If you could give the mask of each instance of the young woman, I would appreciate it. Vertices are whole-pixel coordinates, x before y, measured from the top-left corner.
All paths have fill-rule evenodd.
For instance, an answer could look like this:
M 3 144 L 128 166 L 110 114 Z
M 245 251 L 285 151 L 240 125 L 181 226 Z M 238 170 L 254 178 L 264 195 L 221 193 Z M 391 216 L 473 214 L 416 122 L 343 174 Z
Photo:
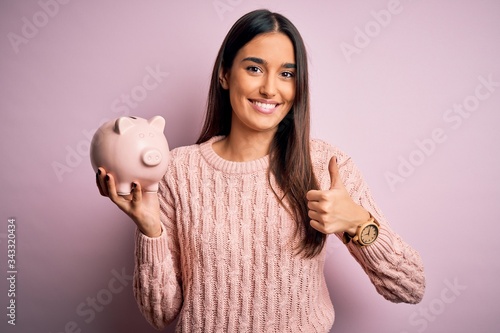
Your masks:
M 423 296 L 425 285 L 421 257 L 392 230 L 375 204 L 361 175 L 349 156 L 325 142 L 310 139 L 308 76 L 306 51 L 300 34 L 291 22 L 280 14 L 259 10 L 247 14 L 237 21 L 224 40 L 216 59 L 211 81 L 205 123 L 197 144 L 172 150 L 169 170 L 161 182 L 158 195 L 142 192 L 140 184 L 134 182 L 132 194 L 126 197 L 117 195 L 113 177 L 100 168 L 96 179 L 101 195 L 107 196 L 137 224 L 134 291 L 140 310 L 155 328 L 162 328 L 179 316 L 177 332 L 329 332 L 334 320 L 334 312 L 323 274 L 326 236 L 332 233 L 344 239 L 350 252 L 363 268 L 379 293 L 392 302 L 418 303 Z

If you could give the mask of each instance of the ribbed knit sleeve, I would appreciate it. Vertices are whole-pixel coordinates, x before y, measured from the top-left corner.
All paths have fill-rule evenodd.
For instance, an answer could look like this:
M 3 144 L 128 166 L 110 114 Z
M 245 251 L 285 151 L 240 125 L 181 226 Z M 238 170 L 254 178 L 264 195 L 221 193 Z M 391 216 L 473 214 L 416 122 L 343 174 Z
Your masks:
M 134 283 L 134 295 L 140 310 L 149 323 L 157 329 L 162 329 L 176 318 L 179 313 L 183 300 L 181 281 L 181 272 L 179 261 L 180 254 L 175 221 L 175 211 L 173 201 L 165 178 L 160 183 L 159 195 L 160 205 L 160 216 L 162 223 L 162 235 L 157 238 L 149 238 L 137 230 L 136 235 L 135 260 Z
M 323 188 L 328 188 L 330 180 L 328 170 L 329 159 L 333 156 L 337 156 L 340 176 L 348 192 L 354 201 L 366 209 L 381 225 L 378 239 L 371 245 L 364 247 L 360 247 L 350 242 L 346 247 L 361 266 L 368 276 L 378 292 L 385 298 L 393 302 L 418 303 L 423 298 L 425 287 L 425 280 L 423 264 L 419 253 L 403 240 L 391 227 L 373 199 L 369 189 L 360 172 L 351 158 L 342 151 L 316 139 L 313 143 L 313 158 L 317 167 L 317 175 Z M 341 238 L 340 234 L 336 236 Z

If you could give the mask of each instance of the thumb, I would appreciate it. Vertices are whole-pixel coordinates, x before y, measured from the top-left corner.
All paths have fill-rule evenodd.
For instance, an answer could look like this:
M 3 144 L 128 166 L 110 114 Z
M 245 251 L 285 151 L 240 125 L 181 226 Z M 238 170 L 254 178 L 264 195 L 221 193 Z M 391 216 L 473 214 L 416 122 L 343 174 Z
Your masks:
M 330 159 L 329 164 L 329 171 L 331 182 L 330 190 L 342 186 L 339 173 L 337 162 L 337 158 L 334 156 Z

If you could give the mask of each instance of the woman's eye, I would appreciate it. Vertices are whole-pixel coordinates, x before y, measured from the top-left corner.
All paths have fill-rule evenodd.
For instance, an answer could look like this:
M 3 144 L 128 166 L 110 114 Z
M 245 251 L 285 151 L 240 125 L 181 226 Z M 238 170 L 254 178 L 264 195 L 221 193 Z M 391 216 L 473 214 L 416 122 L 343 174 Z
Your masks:
M 247 70 L 250 72 L 255 73 L 263 72 L 260 70 L 261 69 L 255 66 L 250 66 L 248 68 L 247 66 Z
M 282 75 L 283 77 L 288 78 L 293 78 L 295 77 L 295 73 L 291 72 L 283 72 Z

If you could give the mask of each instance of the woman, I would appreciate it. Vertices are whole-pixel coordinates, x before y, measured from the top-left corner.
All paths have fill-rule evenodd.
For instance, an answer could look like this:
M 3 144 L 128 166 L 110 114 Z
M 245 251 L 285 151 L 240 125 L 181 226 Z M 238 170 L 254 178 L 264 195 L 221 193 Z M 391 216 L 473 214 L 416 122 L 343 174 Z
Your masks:
M 131 196 L 123 197 L 117 195 L 113 177 L 100 167 L 96 181 L 102 195 L 107 196 L 136 223 L 136 268 L 134 278 L 134 291 L 140 310 L 155 328 L 162 328 L 179 316 L 177 332 L 329 332 L 334 320 L 334 312 L 323 274 L 326 234 L 335 234 L 345 240 L 347 248 L 363 268 L 380 294 L 392 302 L 418 303 L 423 296 L 425 283 L 420 256 L 392 230 L 375 204 L 357 168 L 346 154 L 324 142 L 309 139 L 309 95 L 306 51 L 299 33 L 290 21 L 281 15 L 263 9 L 246 14 L 238 20 L 228 33 L 218 53 L 211 80 L 205 123 L 196 145 L 173 149 L 169 169 L 161 182 L 158 195 L 142 192 L 140 184 L 134 182 Z

